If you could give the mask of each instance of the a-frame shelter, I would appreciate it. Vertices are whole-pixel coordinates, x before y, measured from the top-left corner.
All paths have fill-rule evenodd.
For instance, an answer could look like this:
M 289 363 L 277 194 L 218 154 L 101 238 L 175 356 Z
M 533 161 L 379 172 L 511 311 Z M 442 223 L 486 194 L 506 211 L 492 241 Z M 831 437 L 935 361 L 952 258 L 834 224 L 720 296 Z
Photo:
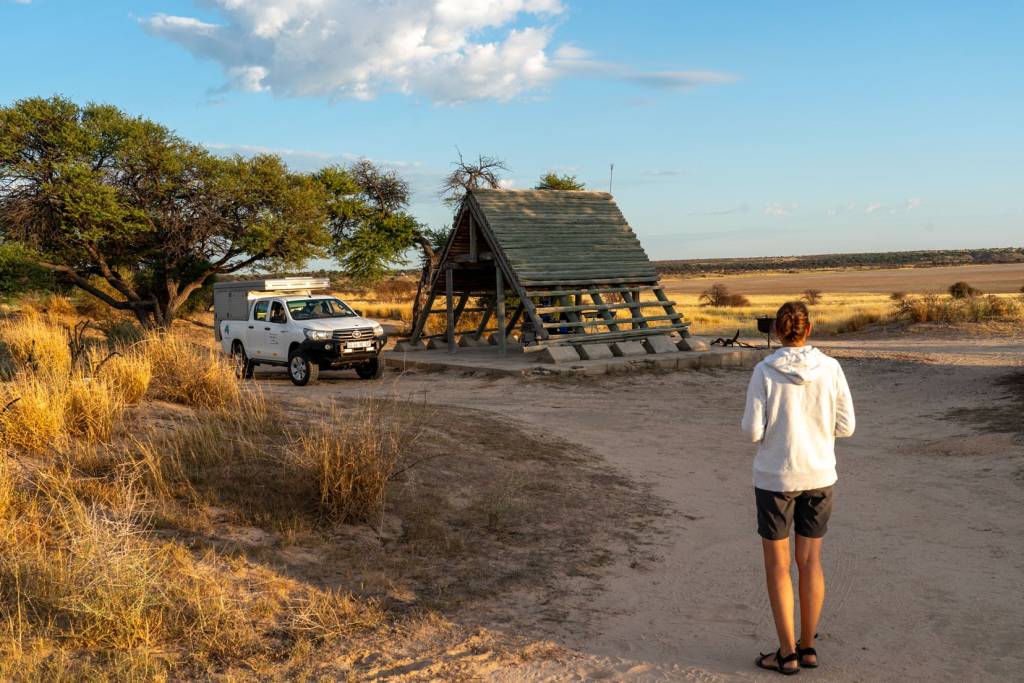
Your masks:
M 677 331 L 685 336 L 688 325 L 661 288 L 657 271 L 610 194 L 599 192 L 543 190 L 475 190 L 468 192 L 456 213 L 453 230 L 444 248 L 423 309 L 414 322 L 410 343 L 421 342 L 430 315 L 445 315 L 445 332 L 432 337 L 446 339 L 449 350 L 454 351 L 460 335 L 479 341 L 492 331 L 502 352 L 509 337 L 519 325 L 527 348 L 595 341 L 612 342 Z M 465 313 L 482 313 L 470 329 L 458 329 Z

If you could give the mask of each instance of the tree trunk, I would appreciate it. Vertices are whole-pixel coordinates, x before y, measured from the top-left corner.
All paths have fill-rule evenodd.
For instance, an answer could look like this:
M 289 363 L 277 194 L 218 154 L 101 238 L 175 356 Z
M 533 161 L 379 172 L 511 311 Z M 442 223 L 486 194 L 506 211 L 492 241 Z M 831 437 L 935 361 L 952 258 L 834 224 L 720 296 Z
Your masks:
M 420 234 L 416 240 L 422 252 L 422 259 L 423 263 L 417 289 L 416 297 L 414 301 L 412 315 L 412 325 L 414 326 L 429 294 L 427 290 L 433 280 L 437 267 L 437 261 L 438 257 L 429 239 Z

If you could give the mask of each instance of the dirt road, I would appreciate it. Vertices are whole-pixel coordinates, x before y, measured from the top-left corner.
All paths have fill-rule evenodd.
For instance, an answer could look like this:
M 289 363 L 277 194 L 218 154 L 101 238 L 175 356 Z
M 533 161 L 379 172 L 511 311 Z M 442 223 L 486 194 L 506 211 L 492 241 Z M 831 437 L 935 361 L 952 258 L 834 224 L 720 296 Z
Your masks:
M 838 446 L 840 480 L 824 558 L 829 586 L 819 645 L 823 667 L 810 675 L 829 681 L 910 680 L 1010 680 L 1024 669 L 1024 432 L 1024 344 L 1017 339 L 961 340 L 917 339 L 843 341 L 825 345 L 843 362 L 858 410 L 857 434 Z M 637 558 L 627 548 L 606 570 L 600 595 L 564 601 L 565 620 L 519 634 L 529 639 L 552 640 L 571 649 L 567 656 L 523 663 L 515 669 L 480 671 L 493 680 L 776 680 L 751 666 L 757 652 L 773 649 L 773 629 L 763 584 L 750 478 L 752 446 L 741 438 L 738 427 L 748 372 L 723 370 L 565 380 L 484 379 L 443 374 L 412 374 L 372 384 L 341 376 L 301 390 L 280 381 L 265 382 L 272 394 L 345 397 L 376 393 L 415 395 L 440 404 L 468 406 L 497 413 L 523 426 L 582 444 L 671 504 L 652 539 L 655 557 Z M 521 602 L 501 608 L 531 611 L 536 606 Z

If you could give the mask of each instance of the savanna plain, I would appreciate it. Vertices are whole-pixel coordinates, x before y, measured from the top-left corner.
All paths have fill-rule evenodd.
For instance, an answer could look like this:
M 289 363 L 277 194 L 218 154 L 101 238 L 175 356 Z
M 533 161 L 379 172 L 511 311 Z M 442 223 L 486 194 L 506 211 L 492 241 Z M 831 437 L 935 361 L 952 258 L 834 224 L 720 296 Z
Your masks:
M 752 448 L 738 433 L 748 372 L 730 369 L 575 378 L 518 378 L 389 371 L 380 382 L 361 381 L 351 372 L 324 372 L 316 385 L 295 388 L 280 371 L 258 368 L 254 381 L 239 382 L 214 348 L 209 314 L 197 313 L 165 334 L 150 334 L 83 301 L 51 295 L 6 303 L 0 323 L 0 678 L 7 680 L 610 680 L 661 681 L 774 680 L 752 667 L 756 653 L 770 649 L 774 631 L 764 590 L 750 479 Z M 1024 264 L 936 268 L 794 272 L 664 280 L 698 335 L 760 342 L 753 319 L 792 298 L 810 299 L 818 346 L 842 361 L 858 411 L 857 434 L 838 446 L 840 482 L 823 558 L 829 585 L 819 644 L 822 667 L 802 674 L 830 681 L 917 680 L 1012 680 L 1024 666 L 1024 592 L 1024 298 Z M 397 330 L 409 324 L 407 306 L 371 290 L 341 293 Z M 968 282 L 976 291 L 948 292 L 954 282 Z

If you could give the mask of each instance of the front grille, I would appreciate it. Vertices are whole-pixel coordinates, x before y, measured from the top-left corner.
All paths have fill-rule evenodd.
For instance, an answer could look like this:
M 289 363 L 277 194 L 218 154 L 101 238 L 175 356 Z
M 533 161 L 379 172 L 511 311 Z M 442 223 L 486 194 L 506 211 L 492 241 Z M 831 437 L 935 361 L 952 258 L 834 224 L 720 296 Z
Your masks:
M 373 340 L 373 328 L 368 327 L 366 328 L 357 328 L 333 331 L 333 340 L 337 341 L 364 340 Z

